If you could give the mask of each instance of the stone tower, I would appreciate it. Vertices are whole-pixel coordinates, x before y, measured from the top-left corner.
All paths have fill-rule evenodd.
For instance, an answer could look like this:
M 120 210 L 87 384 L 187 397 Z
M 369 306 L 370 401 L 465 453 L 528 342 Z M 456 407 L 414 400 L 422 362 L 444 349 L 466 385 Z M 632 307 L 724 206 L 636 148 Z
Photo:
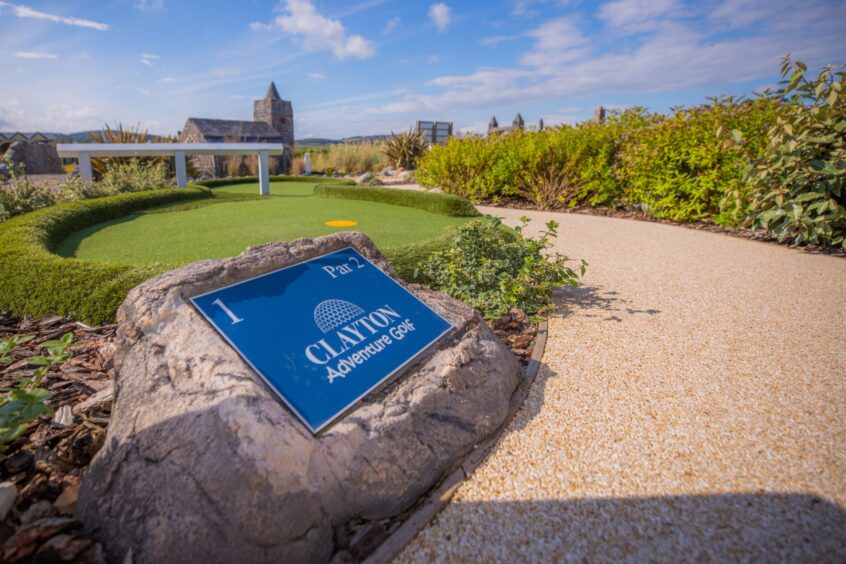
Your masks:
M 288 159 L 289 164 L 293 157 L 294 145 L 294 119 L 291 101 L 282 100 L 279 94 L 274 82 L 271 82 L 264 98 L 254 102 L 254 121 L 267 123 L 279 132 L 289 152 Z

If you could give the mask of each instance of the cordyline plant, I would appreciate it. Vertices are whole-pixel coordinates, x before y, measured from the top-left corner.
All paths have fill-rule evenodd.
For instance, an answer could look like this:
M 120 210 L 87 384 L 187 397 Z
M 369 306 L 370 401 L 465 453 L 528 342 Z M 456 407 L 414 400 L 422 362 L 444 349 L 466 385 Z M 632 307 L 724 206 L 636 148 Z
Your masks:
M 401 134 L 395 134 L 392 132 L 391 136 L 384 140 L 382 151 L 387 156 L 388 160 L 392 166 L 410 169 L 415 168 L 417 160 L 423 155 L 427 147 L 427 143 L 422 133 L 409 131 Z
M 42 416 L 50 416 L 54 411 L 45 403 L 51 395 L 49 391 L 41 387 L 41 381 L 50 369 L 60 365 L 70 358 L 68 350 L 73 341 L 73 333 L 67 332 L 61 339 L 45 341 L 38 346 L 47 349 L 47 354 L 29 357 L 27 362 L 38 367 L 31 378 L 19 377 L 15 386 L 0 398 L 0 462 L 4 459 L 10 444 L 16 439 L 26 432 L 31 422 Z M 10 353 L 16 347 L 32 340 L 35 336 L 22 336 L 16 335 L 4 340 L 0 340 L 0 364 L 11 363 L 14 359 Z
M 796 244 L 810 243 L 846 249 L 846 93 L 843 88 L 846 66 L 824 68 L 813 81 L 806 78 L 807 66 L 800 61 L 792 62 L 788 56 L 782 62 L 783 86 L 769 95 L 783 103 L 776 122 L 769 132 L 769 144 L 761 158 L 746 168 L 746 179 L 753 195 L 748 223 L 765 228 L 781 241 L 789 240 Z M 731 143 L 744 143 L 743 135 L 733 130 Z

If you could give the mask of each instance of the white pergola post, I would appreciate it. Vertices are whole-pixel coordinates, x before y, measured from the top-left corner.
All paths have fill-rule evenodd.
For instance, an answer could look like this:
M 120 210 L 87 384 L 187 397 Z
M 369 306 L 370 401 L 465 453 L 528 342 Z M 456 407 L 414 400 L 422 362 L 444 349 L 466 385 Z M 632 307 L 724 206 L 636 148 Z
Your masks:
M 268 151 L 260 151 L 258 152 L 260 195 L 270 195 L 269 182 Z
M 310 175 L 311 173 L 311 161 L 310 152 L 306 152 L 304 156 L 304 161 L 305 175 Z
M 184 151 L 176 151 L 174 155 L 177 187 L 184 188 L 187 186 L 187 180 L 186 157 Z
M 91 163 L 90 156 L 87 152 L 83 152 L 78 155 L 78 166 L 80 175 L 83 181 L 87 183 L 93 181 L 93 175 Z

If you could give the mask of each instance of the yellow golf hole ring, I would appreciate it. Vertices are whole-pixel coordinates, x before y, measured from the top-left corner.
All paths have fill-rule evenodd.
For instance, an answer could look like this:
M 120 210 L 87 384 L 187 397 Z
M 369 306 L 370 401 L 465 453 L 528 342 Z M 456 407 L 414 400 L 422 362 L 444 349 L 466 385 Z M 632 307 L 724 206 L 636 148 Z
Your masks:
M 332 227 L 350 227 L 358 225 L 358 221 L 348 220 L 330 220 L 325 222 L 325 225 Z

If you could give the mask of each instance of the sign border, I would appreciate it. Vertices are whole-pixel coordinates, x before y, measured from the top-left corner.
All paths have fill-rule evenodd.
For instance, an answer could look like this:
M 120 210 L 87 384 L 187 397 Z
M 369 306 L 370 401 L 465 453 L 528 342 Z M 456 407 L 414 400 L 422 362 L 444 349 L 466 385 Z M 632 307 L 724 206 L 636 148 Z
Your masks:
M 344 416 L 365 397 L 384 385 L 405 367 L 424 353 L 436 342 L 455 329 L 454 325 L 392 277 L 385 272 L 353 246 L 349 245 L 277 269 L 189 297 L 188 300 L 194 308 L 206 321 L 216 333 L 220 336 L 235 350 L 238 355 L 268 387 L 306 427 L 313 435 L 317 435 Z M 447 328 L 408 359 L 338 411 L 338 413 L 314 429 L 304 417 L 284 396 L 270 381 L 268 377 L 252 363 L 248 357 L 217 326 L 196 303 L 196 299 L 276 273 L 344 250 L 350 250 L 358 255 L 405 292 L 420 302 L 439 318 L 447 324 Z

